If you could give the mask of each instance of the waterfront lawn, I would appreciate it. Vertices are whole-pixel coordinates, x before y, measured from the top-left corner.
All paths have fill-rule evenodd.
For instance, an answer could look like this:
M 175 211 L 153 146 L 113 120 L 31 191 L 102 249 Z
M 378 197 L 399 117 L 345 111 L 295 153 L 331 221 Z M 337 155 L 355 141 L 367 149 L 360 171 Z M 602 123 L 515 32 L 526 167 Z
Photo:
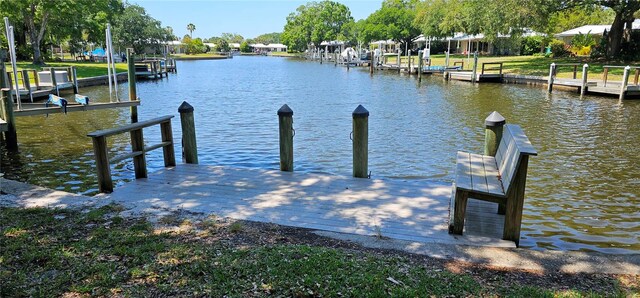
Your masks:
M 3 284 L 0 288 L 0 297 L 34 297 L 137 296 L 221 296 L 350 297 L 414 297 L 441 296 L 588 297 L 634 295 L 638 290 L 638 276 L 626 275 L 581 274 L 577 275 L 523 271 L 481 267 L 462 262 L 448 261 L 386 250 L 365 249 L 354 244 L 318 236 L 306 230 L 261 223 L 239 222 L 212 217 L 183 217 L 179 213 L 159 219 L 155 225 L 142 218 L 128 218 L 121 215 L 123 208 L 116 204 L 82 212 L 67 210 L 0 208 L 0 278 Z
M 197 59 L 209 58 L 214 59 L 223 59 L 227 58 L 227 56 L 216 53 L 203 53 L 199 54 L 173 54 L 169 57 L 182 60 Z
M 585 63 L 589 64 L 588 75 L 589 79 L 602 79 L 603 69 L 603 65 L 636 65 L 640 65 L 640 61 L 625 62 L 615 61 L 594 61 L 587 57 L 548 58 L 541 56 L 479 56 L 478 63 L 478 71 L 481 71 L 482 63 L 493 62 L 503 62 L 503 73 L 514 74 L 540 76 L 548 76 L 551 63 L 561 64 L 572 63 L 579 63 L 577 77 L 581 78 L 582 65 Z M 451 67 L 455 61 L 464 61 L 464 66 L 467 70 L 471 69 L 473 61 L 473 55 L 468 61 L 466 55 L 453 55 L 449 58 Z M 559 66 L 557 70 L 559 78 L 572 78 L 573 66 Z M 432 61 L 431 65 L 438 66 L 445 65 L 445 54 L 431 55 Z M 608 79 L 613 80 L 621 80 L 623 71 L 622 69 L 618 68 L 609 70 Z M 393 64 L 397 59 L 394 57 L 389 57 L 389 63 Z M 413 63 L 417 63 L 415 56 Z
M 64 67 L 75 66 L 78 79 L 79 78 L 83 78 L 106 75 L 108 74 L 107 65 L 106 63 L 88 62 L 49 62 L 43 67 Z M 37 66 L 29 62 L 18 62 L 17 64 L 19 69 L 35 69 L 39 71 L 42 70 L 42 66 Z M 127 72 L 127 63 L 116 63 L 116 70 L 118 73 L 123 72 Z M 11 65 L 7 65 L 8 70 L 11 70 Z M 34 82 L 33 77 L 30 81 Z

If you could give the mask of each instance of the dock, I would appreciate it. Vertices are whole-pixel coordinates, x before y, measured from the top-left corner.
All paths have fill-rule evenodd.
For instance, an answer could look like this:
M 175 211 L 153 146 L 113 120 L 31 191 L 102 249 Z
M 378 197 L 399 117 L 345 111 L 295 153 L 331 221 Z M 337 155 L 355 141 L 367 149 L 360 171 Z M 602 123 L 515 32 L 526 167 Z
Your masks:
M 177 73 L 177 67 L 174 59 L 165 59 L 157 60 L 144 60 L 135 62 L 135 76 L 139 78 L 152 79 L 156 79 L 160 78 L 167 77 L 169 73 Z
M 628 98 L 640 98 L 640 67 L 622 66 L 617 66 L 607 65 L 603 66 L 604 71 L 601 79 L 588 79 L 588 72 L 589 64 L 582 65 L 578 64 L 559 64 L 551 63 L 547 84 L 548 88 L 548 92 L 552 92 L 555 85 L 565 89 L 571 89 L 575 90 L 581 94 L 593 94 L 609 96 L 617 96 L 621 100 Z M 559 67 L 573 67 L 572 78 L 556 78 Z M 621 81 L 610 81 L 608 77 L 610 69 L 623 69 L 623 76 Z M 578 70 L 579 67 L 583 68 L 581 78 L 577 78 Z M 631 72 L 633 69 L 633 75 Z
M 105 196 L 116 201 L 135 206 L 134 211 L 145 212 L 161 212 L 182 211 L 208 213 L 235 219 L 267 222 L 290 226 L 354 234 L 432 243 L 501 247 L 515 247 L 515 242 L 501 240 L 504 216 L 496 213 L 497 205 L 470 199 L 464 236 L 448 234 L 448 226 L 451 185 L 432 181 L 405 181 L 355 178 L 323 174 L 188 164 L 173 166 L 149 174 L 148 178 L 138 179 L 115 188 L 114 192 Z

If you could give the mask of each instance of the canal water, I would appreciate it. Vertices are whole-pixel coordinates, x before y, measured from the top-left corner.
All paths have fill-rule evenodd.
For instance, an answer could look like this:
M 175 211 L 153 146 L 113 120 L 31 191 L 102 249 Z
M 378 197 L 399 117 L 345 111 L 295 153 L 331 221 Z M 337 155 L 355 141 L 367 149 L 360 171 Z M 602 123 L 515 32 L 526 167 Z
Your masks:
M 638 158 L 640 139 L 640 101 L 619 102 L 615 99 L 589 96 L 581 99 L 574 93 L 555 91 L 549 96 L 544 88 L 521 85 L 481 84 L 474 85 L 464 82 L 444 82 L 440 76 L 426 77 L 419 84 L 416 77 L 381 71 L 371 76 L 366 69 L 348 69 L 328 64 L 283 58 L 242 56 L 227 60 L 178 62 L 179 73 L 164 80 L 138 82 L 138 95 L 142 101 L 139 111 L 140 121 L 168 114 L 178 117 L 177 108 L 184 100 L 194 106 L 200 164 L 278 169 L 278 124 L 276 112 L 285 102 L 294 110 L 294 146 L 296 171 L 351 175 L 351 113 L 360 103 L 370 111 L 369 128 L 369 166 L 373 178 L 431 180 L 449 183 L 454 179 L 455 152 L 459 150 L 482 153 L 485 117 L 494 110 L 500 112 L 508 122 L 521 125 L 540 155 L 530 159 L 521 243 L 525 247 L 570 250 L 584 250 L 614 253 L 640 253 L 640 168 Z M 14 154 L 2 151 L 2 170 L 9 178 L 81 194 L 96 194 L 97 188 L 91 140 L 86 136 L 87 132 L 128 124 L 129 108 L 18 118 L 20 153 Z M 112 167 L 115 183 L 121 184 L 134 178 L 132 161 L 127 160 Z M 108 140 L 112 154 L 129 149 L 128 135 L 119 135 Z M 107 87 L 82 88 L 80 92 L 98 101 L 109 101 Z M 163 167 L 161 149 L 148 154 L 149 172 Z M 145 138 L 148 144 L 159 143 L 159 128 L 145 129 Z M 181 136 L 178 118 L 173 121 L 174 136 Z M 127 87 L 119 85 L 120 97 L 127 99 Z

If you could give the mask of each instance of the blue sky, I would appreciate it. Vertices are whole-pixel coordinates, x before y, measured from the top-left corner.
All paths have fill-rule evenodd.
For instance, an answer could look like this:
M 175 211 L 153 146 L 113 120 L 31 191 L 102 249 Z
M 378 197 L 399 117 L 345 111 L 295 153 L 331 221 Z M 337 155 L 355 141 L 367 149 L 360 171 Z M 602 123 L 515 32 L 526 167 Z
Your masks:
M 156 19 L 161 21 L 163 26 L 171 26 L 174 30 L 174 34 L 181 37 L 189 33 L 186 29 L 187 24 L 192 23 L 197 27 L 193 33 L 194 37 L 208 38 L 214 36 L 219 36 L 224 32 L 239 34 L 246 38 L 253 38 L 263 33 L 282 32 L 288 15 L 301 5 L 305 4 L 310 1 L 282 0 L 239 0 L 235 1 L 211 0 L 129 0 L 130 3 L 138 4 L 146 9 L 147 13 Z M 382 0 L 333 0 L 347 5 L 356 21 L 365 18 L 381 6 Z

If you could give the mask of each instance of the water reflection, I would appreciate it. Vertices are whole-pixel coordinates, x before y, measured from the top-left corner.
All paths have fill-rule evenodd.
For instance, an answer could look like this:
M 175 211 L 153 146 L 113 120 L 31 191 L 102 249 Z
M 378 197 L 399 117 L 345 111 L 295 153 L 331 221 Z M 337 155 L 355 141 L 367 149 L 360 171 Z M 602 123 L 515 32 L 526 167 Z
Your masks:
M 138 113 L 141 120 L 168 114 L 178 115 L 177 108 L 184 99 L 194 106 L 200 158 L 200 163 L 278 169 L 277 109 L 286 102 L 294 111 L 295 144 L 295 171 L 351 175 L 351 113 L 358 104 L 363 104 L 370 112 L 370 167 L 373 176 L 397 179 L 434 179 L 447 182 L 453 181 L 454 157 L 457 150 L 481 152 L 484 138 L 484 118 L 496 109 L 509 121 L 522 126 L 539 153 L 530 163 L 522 245 L 535 247 L 625 252 L 640 251 L 640 168 L 634 152 L 640 139 L 640 102 L 587 96 L 582 99 L 576 94 L 556 91 L 549 96 L 544 88 L 519 85 L 484 84 L 472 85 L 465 82 L 443 82 L 441 77 L 424 77 L 419 85 L 417 78 L 390 72 L 378 72 L 371 77 L 366 69 L 347 69 L 331 65 L 269 57 L 236 57 L 230 60 L 179 62 L 180 73 L 163 80 L 138 83 L 138 94 L 143 101 Z M 2 151 L 2 167 L 9 177 L 76 193 L 94 193 L 97 188 L 93 164 L 91 141 L 86 136 L 87 132 L 128 123 L 129 108 L 18 118 L 20 153 L 15 155 Z M 114 182 L 121 183 L 133 178 L 132 162 L 125 161 L 113 166 Z M 129 149 L 127 134 L 108 139 L 111 153 Z M 150 172 L 163 166 L 162 151 L 154 151 L 147 156 Z M 108 89 L 83 88 L 81 93 L 108 102 Z M 156 127 L 145 130 L 146 143 L 155 144 L 161 139 Z M 179 122 L 174 121 L 174 136 L 181 136 Z M 120 92 L 126 99 L 126 85 L 120 85 Z

